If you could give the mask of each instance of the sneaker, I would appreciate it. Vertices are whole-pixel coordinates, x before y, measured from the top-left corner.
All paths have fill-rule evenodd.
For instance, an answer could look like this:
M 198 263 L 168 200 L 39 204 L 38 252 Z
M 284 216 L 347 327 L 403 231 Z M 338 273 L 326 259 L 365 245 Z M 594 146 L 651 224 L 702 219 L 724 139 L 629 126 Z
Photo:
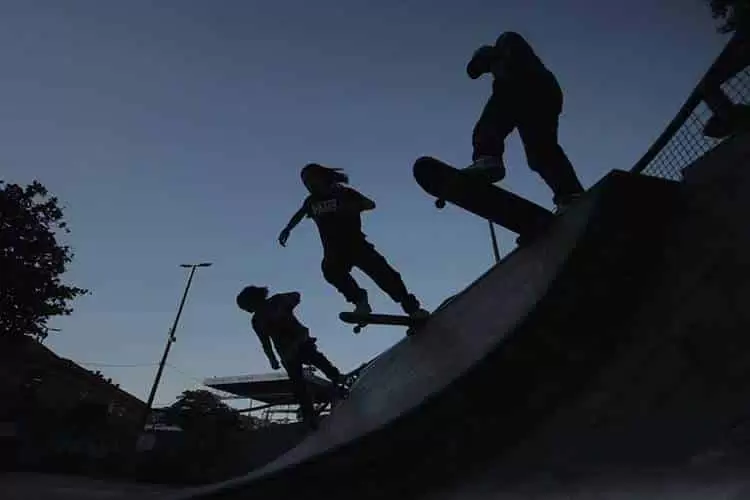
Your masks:
M 493 184 L 503 179 L 504 179 L 506 173 L 502 157 L 484 156 L 479 158 L 463 170 L 468 173 L 475 174 L 484 179 L 488 182 Z
M 351 312 L 355 315 L 360 316 L 364 316 L 368 315 L 372 313 L 372 309 L 367 298 L 367 294 L 363 294 L 363 297 L 359 301 L 355 303 L 355 309 Z M 357 324 L 353 331 L 356 334 L 360 333 L 361 329 L 367 326 L 367 322 L 364 320 Z
M 345 399 L 348 397 L 350 388 L 347 386 L 346 382 L 342 380 L 334 384 L 335 389 L 336 393 L 338 399 Z
M 333 380 L 331 381 L 334 386 L 341 389 L 347 389 L 348 387 L 348 378 L 345 374 L 341 374 Z
M 356 315 L 367 315 L 371 313 L 372 309 L 367 298 L 365 298 L 355 303 L 355 308 L 353 312 Z
M 413 294 L 409 294 L 406 299 L 401 302 L 402 308 L 407 315 L 414 319 L 422 319 L 429 316 L 429 312 L 421 308 L 420 304 L 418 300 Z
M 557 215 L 561 215 L 567 211 L 581 196 L 581 193 L 577 193 L 557 200 L 555 202 L 556 207 L 554 213 Z
M 415 311 L 409 313 L 410 318 L 418 320 L 427 319 L 430 315 L 429 311 L 428 311 L 424 309 L 420 308 Z

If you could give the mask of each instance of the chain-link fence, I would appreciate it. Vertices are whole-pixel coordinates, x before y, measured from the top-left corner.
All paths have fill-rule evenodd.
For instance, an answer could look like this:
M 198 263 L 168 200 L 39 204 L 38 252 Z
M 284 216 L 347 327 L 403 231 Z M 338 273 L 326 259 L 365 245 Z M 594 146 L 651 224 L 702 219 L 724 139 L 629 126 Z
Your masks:
M 736 35 L 729 42 L 694 90 L 676 116 L 647 152 L 632 169 L 633 172 L 675 180 L 682 180 L 682 170 L 736 132 L 750 129 L 750 39 Z

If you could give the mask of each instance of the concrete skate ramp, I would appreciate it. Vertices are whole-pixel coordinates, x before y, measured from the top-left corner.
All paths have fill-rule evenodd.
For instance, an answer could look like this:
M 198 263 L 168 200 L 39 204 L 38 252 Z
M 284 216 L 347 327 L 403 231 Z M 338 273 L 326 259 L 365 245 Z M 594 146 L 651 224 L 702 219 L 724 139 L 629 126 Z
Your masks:
M 637 297 L 633 292 L 648 272 L 638 253 L 651 253 L 659 235 L 674 186 L 668 182 L 613 172 L 603 179 L 544 236 L 528 247 L 515 251 L 435 313 L 428 326 L 416 336 L 406 338 L 378 357 L 361 375 L 349 398 L 340 404 L 315 433 L 280 458 L 245 476 L 210 486 L 192 489 L 172 498 L 289 498 L 302 496 L 347 498 L 403 494 L 417 482 L 417 475 L 455 471 L 460 464 L 445 465 L 452 460 L 470 461 L 482 453 L 459 449 L 468 446 L 481 448 L 483 426 L 503 425 L 503 418 L 512 417 L 505 441 L 520 439 L 555 404 L 556 398 L 582 379 L 569 376 L 560 358 L 571 358 L 554 334 L 569 329 L 568 341 L 575 345 L 598 348 L 602 342 L 590 342 L 594 330 L 619 318 L 607 314 L 623 314 Z M 529 387 L 543 380 L 556 382 L 533 394 Z M 574 361 L 578 368 L 587 366 L 585 354 Z
M 442 483 L 435 493 L 422 496 L 434 500 L 529 498 L 540 499 L 583 498 L 750 499 L 750 310 L 746 305 L 750 292 L 750 239 L 747 218 L 750 208 L 750 133 L 730 138 L 682 172 L 685 176 L 680 186 L 681 207 L 663 247 L 664 257 L 652 286 L 643 289 L 643 297 L 628 326 L 628 339 L 580 396 L 561 407 L 520 444 L 493 456 L 491 460 L 463 473 L 453 484 Z

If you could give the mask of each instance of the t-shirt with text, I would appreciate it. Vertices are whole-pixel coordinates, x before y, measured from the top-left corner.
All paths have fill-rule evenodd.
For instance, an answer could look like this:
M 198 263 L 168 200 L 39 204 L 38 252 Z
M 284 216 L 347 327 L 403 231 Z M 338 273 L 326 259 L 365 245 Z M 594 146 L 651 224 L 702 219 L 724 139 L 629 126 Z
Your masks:
M 361 216 L 359 210 L 350 207 L 361 205 L 365 199 L 360 193 L 350 187 L 338 186 L 330 193 L 325 196 L 310 195 L 305 199 L 304 206 L 306 216 L 314 221 L 318 229 L 324 249 L 334 249 L 362 242 L 366 237 L 361 228 Z

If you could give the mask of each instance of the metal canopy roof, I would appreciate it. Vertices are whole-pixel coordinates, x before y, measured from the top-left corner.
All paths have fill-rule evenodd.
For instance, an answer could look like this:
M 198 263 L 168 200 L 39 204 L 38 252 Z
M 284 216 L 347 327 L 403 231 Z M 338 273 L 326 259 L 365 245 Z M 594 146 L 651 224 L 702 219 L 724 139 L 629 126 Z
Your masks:
M 208 387 L 235 395 L 274 405 L 291 405 L 298 404 L 292 392 L 290 379 L 284 371 L 264 374 L 216 377 L 206 379 L 203 383 Z M 313 370 L 305 370 L 304 375 L 311 395 L 315 403 L 325 403 L 331 400 L 333 387 L 329 381 L 314 374 Z

